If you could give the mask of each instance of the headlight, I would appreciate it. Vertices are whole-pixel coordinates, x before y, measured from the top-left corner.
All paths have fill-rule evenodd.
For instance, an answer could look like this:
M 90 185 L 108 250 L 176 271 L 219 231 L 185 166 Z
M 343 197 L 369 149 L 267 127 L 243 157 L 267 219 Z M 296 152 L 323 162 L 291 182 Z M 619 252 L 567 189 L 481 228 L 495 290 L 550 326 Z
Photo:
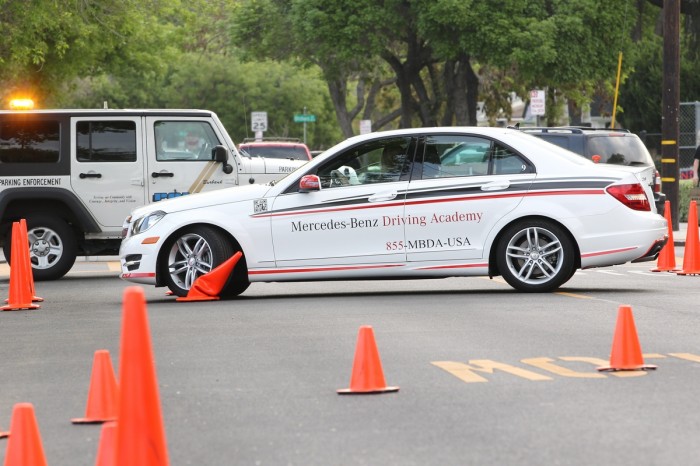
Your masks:
M 137 219 L 133 222 L 131 231 L 133 235 L 136 235 L 144 232 L 150 229 L 162 219 L 166 214 L 165 212 L 161 211 L 155 211 L 143 217 Z

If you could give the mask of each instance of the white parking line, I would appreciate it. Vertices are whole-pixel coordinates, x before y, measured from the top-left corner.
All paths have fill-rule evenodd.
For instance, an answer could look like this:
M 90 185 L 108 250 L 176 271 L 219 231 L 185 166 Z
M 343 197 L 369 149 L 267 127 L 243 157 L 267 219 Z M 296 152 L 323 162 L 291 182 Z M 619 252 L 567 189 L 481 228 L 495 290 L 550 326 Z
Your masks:
M 629 273 L 647 276 L 655 276 L 653 277 L 666 276 L 670 277 L 672 276 L 676 276 L 676 274 L 674 273 L 662 272 L 654 272 L 634 271 L 629 271 Z

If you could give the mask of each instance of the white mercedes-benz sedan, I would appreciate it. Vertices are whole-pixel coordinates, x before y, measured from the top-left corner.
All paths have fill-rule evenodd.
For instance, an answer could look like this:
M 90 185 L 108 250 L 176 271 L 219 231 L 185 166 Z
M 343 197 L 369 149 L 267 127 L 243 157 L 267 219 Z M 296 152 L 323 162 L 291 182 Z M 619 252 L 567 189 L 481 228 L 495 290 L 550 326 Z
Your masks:
M 515 289 L 525 292 L 550 292 L 571 279 L 576 270 L 655 259 L 667 240 L 667 223 L 649 200 L 653 198 L 642 168 L 623 170 L 595 163 L 523 132 L 506 128 L 446 127 L 378 132 L 354 137 L 342 142 L 274 184 L 241 186 L 154 203 L 137 209 L 126 219 L 120 253 L 123 280 L 166 287 L 179 297 L 187 294 L 195 279 L 213 269 L 241 250 L 243 254 L 219 296 L 232 297 L 244 292 L 251 282 L 424 278 L 456 276 L 501 276 Z

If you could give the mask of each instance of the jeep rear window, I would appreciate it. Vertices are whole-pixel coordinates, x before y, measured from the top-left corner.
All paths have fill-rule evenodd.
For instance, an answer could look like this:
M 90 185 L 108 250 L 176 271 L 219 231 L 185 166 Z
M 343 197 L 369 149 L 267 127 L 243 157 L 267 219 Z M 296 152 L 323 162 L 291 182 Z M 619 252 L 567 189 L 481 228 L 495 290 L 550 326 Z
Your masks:
M 59 161 L 60 147 L 60 125 L 59 121 L 43 120 L 33 120 L 29 121 L 5 121 L 0 124 L 0 163 L 55 163 Z
M 136 161 L 136 125 L 134 121 L 79 121 L 76 125 L 76 153 L 78 162 L 131 162 Z
M 601 155 L 601 163 L 638 166 L 646 166 L 653 165 L 653 161 L 644 144 L 637 137 L 623 135 L 615 136 L 609 135 L 604 137 L 599 137 L 593 136 L 589 138 L 587 151 L 588 151 L 587 157 L 590 158 L 594 155 Z

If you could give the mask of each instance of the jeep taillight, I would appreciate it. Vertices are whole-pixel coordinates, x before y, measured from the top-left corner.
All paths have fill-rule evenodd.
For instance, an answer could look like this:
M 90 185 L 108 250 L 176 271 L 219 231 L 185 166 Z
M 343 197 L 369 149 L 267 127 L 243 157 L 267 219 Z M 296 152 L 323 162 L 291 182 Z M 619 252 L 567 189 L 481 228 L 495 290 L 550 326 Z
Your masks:
M 619 201 L 631 209 L 641 211 L 651 211 L 650 203 L 644 190 L 641 184 L 637 183 L 635 184 L 613 185 L 606 188 L 607 192 Z

